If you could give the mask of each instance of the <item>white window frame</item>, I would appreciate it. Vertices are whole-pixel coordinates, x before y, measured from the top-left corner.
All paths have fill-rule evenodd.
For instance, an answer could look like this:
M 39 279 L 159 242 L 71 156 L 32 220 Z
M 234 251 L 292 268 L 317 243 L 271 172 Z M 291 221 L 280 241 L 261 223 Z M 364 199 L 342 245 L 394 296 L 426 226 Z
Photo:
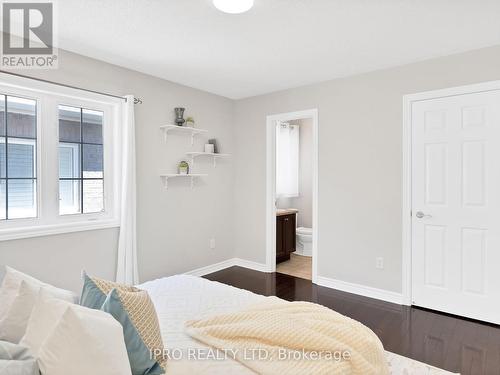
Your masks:
M 0 241 L 98 229 L 118 227 L 120 215 L 121 145 L 121 123 L 124 100 L 99 94 L 19 77 L 1 75 L 0 80 L 0 94 L 29 98 L 37 101 L 36 157 L 37 199 L 37 218 L 0 220 Z M 104 212 L 59 215 L 59 134 L 58 105 L 63 105 L 95 110 L 103 111 L 104 183 Z
M 80 149 L 75 144 L 68 142 L 68 144 L 62 147 L 64 147 L 72 150 L 73 154 L 73 156 L 77 153 L 80 157 Z M 79 161 L 76 157 L 73 161 L 73 168 L 76 170 L 80 168 L 80 163 Z M 79 197 L 73 197 L 79 199 L 80 195 L 80 189 L 78 189 L 78 192 L 73 192 Z M 61 145 L 58 149 L 59 155 L 59 159 L 60 157 Z M 61 214 L 61 210 L 59 210 L 60 215 L 69 215 L 67 214 Z M 78 202 L 79 207 L 80 206 L 80 202 Z M 59 187 L 60 189 L 60 184 Z

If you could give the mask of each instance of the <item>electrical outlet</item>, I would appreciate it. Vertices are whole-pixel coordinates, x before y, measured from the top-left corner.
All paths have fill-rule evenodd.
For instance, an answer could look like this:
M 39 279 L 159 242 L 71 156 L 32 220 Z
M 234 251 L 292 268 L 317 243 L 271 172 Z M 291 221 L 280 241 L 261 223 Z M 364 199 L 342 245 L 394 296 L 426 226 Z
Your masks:
M 379 269 L 384 269 L 384 258 L 380 257 L 377 257 L 376 260 L 376 268 Z
M 216 243 L 215 238 L 211 238 L 209 242 L 210 244 L 210 249 L 215 249 L 216 247 Z

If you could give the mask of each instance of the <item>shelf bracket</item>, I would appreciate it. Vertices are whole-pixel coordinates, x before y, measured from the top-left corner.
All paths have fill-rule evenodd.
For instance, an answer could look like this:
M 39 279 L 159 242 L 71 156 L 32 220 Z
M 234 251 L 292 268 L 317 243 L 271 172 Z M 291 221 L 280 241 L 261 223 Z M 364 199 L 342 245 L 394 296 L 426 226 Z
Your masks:
M 213 156 L 213 167 L 216 168 L 217 164 L 217 157 L 215 156 Z
M 164 130 L 164 140 L 166 144 L 168 137 L 168 130 Z
M 168 191 L 168 177 L 164 176 L 162 177 L 163 181 L 163 184 L 166 190 L 167 189 Z
M 194 144 L 194 140 L 195 134 L 193 131 L 191 134 L 191 146 L 195 145 Z
M 193 191 L 194 187 L 194 177 L 192 177 L 190 178 L 191 182 L 191 188 Z

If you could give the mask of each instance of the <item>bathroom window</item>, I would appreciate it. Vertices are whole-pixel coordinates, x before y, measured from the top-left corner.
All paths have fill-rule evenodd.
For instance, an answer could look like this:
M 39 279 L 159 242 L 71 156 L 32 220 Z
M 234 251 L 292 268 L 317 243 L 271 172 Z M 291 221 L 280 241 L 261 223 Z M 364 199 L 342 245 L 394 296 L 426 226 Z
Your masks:
M 276 193 L 278 198 L 285 197 L 299 197 L 299 126 L 288 124 L 290 123 L 279 122 L 276 127 Z

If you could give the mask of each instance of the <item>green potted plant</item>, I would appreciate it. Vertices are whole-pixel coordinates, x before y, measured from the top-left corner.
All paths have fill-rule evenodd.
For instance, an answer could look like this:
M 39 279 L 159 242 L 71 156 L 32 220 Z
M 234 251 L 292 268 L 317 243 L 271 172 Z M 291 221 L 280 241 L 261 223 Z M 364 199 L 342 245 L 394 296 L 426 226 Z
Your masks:
M 187 117 L 186 120 L 186 126 L 190 127 L 194 127 L 195 125 L 195 121 L 193 117 Z
M 178 169 L 178 173 L 182 175 L 185 175 L 189 174 L 189 164 L 185 161 L 181 161 L 179 164 Z

